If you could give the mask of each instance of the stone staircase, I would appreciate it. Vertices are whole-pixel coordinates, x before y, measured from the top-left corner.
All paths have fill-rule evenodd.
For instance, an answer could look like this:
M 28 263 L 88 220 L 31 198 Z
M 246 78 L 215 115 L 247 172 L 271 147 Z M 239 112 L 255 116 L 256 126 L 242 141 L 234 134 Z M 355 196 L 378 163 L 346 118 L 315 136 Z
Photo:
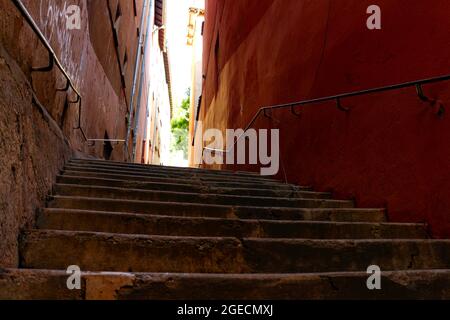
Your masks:
M 0 298 L 5 299 L 363 299 L 450 298 L 450 241 L 428 239 L 424 224 L 387 223 L 384 209 L 356 209 L 352 201 L 332 200 L 331 194 L 311 191 L 309 187 L 299 187 L 249 173 L 151 166 L 103 161 L 74 159 L 68 163 L 57 181 L 47 206 L 39 215 L 35 229 L 25 231 L 20 238 L 20 269 L 0 270 Z M 81 290 L 68 290 L 66 268 L 77 264 L 83 272 Z M 369 290 L 366 285 L 369 265 L 378 265 L 382 271 L 382 290 Z

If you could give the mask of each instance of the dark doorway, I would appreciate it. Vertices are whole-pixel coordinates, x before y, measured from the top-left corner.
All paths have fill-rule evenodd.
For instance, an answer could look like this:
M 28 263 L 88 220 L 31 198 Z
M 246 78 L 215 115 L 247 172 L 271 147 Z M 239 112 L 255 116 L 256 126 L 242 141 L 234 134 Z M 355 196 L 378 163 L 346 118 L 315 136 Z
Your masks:
M 105 130 L 105 134 L 104 139 L 105 139 L 103 149 L 103 156 L 105 160 L 110 160 L 111 158 L 112 153 L 113 149 L 111 142 L 109 141 L 109 137 L 106 131 Z

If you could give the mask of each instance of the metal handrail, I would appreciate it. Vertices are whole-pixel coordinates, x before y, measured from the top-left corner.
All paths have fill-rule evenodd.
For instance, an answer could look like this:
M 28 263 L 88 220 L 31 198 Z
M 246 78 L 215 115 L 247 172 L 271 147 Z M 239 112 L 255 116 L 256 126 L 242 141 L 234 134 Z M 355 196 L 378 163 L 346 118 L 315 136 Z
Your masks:
M 339 110 L 346 112 L 350 111 L 349 109 L 342 106 L 341 103 L 341 99 L 346 98 L 381 92 L 389 91 L 411 87 L 416 87 L 417 95 L 421 101 L 434 103 L 437 101 L 428 97 L 424 94 L 422 86 L 427 84 L 450 80 L 450 74 L 448 75 L 440 76 L 431 78 L 407 82 L 399 84 L 380 87 L 341 94 L 306 100 L 283 104 L 261 107 L 256 113 L 245 128 L 242 134 L 237 138 L 232 146 L 228 149 L 218 149 L 203 147 L 204 150 L 221 153 L 229 153 L 232 149 L 245 134 L 248 129 L 252 126 L 262 112 L 266 117 L 270 117 L 265 113 L 269 110 L 291 108 L 291 112 L 295 115 L 300 115 L 293 109 L 297 106 L 301 106 L 335 100 Z M 443 106 L 441 106 L 439 112 L 441 116 L 444 111 Z M 195 142 L 193 141 L 193 147 Z
M 58 91 L 67 91 L 70 87 L 77 96 L 77 99 L 74 101 L 68 101 L 68 103 L 78 103 L 79 108 L 78 119 L 78 126 L 73 129 L 80 130 L 85 141 L 91 141 L 86 136 L 84 131 L 81 126 L 82 97 L 79 91 L 75 86 L 72 80 L 62 65 L 51 46 L 39 28 L 30 14 L 26 8 L 20 0 L 11 0 L 16 7 L 20 12 L 31 28 L 38 37 L 41 42 L 47 50 L 49 55 L 49 65 L 46 67 L 36 68 L 32 68 L 32 71 L 41 72 L 47 72 L 52 70 L 55 64 L 64 76 L 66 80 L 66 86 L 61 89 L 55 89 Z

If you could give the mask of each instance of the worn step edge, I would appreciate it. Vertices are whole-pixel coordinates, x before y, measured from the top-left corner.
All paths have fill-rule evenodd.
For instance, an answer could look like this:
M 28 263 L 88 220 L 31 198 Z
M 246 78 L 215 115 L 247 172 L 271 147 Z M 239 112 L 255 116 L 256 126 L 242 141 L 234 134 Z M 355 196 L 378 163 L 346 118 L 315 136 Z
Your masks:
M 169 186 L 182 187 L 182 190 L 163 190 L 157 189 L 161 184 L 152 183 L 154 184 L 150 185 L 156 189 L 147 189 L 140 187 L 145 184 L 128 183 L 120 184 L 117 186 L 112 185 L 116 181 L 112 180 L 108 180 L 100 185 L 88 183 L 93 180 L 90 177 L 84 180 L 85 183 L 73 183 L 57 182 L 55 186 L 72 186 L 75 188 L 90 188 L 102 190 L 109 189 L 119 191 L 132 191 L 138 193 L 151 193 L 184 194 L 204 196 L 216 196 L 230 199 L 237 198 L 235 199 L 250 198 L 254 199 L 257 198 L 285 200 L 306 199 L 331 200 L 336 201 L 331 198 L 331 193 L 326 192 L 304 191 L 299 191 L 293 190 L 287 191 L 283 190 L 277 191 L 275 190 L 235 188 L 236 189 L 228 188 L 229 190 L 246 191 L 256 191 L 265 192 L 266 194 L 261 196 L 249 194 L 244 195 L 236 194 L 226 194 L 221 192 L 228 190 L 206 187 L 195 188 L 195 186 L 165 184 L 164 187 Z M 340 201 L 347 201 L 351 202 L 351 200 L 337 200 Z M 273 195 L 268 195 L 269 191 Z M 281 195 L 276 195 L 279 191 Z
M 64 166 L 64 170 L 76 170 L 86 172 L 116 173 L 124 173 L 128 175 L 151 177 L 168 178 L 184 178 L 188 180 L 191 179 L 196 179 L 204 181 L 229 181 L 244 182 L 263 183 L 267 183 L 272 184 L 283 183 L 280 181 L 255 177 L 255 178 L 238 176 L 234 177 L 217 175 L 194 174 L 179 174 L 162 171 L 156 172 L 150 172 L 131 170 L 116 170 L 107 168 L 95 167 L 89 167 L 70 165 Z
M 78 159 L 74 158 L 69 161 L 69 163 L 90 163 L 104 165 L 119 166 L 128 167 L 156 169 L 163 168 L 166 170 L 183 171 L 189 171 L 194 170 L 199 172 L 212 173 L 218 173 L 234 175 L 260 176 L 260 174 L 256 172 L 244 171 L 219 170 L 199 168 L 187 167 L 163 166 L 154 165 L 146 164 L 142 164 L 122 162 L 102 160 L 92 160 Z
M 204 206 L 207 206 L 236 207 L 270 208 L 350 208 L 354 208 L 353 202 L 348 201 L 321 199 L 299 199 L 294 202 L 278 201 L 261 203 L 261 205 L 253 204 L 252 199 L 248 199 L 250 203 L 245 202 L 239 203 L 230 203 L 226 201 L 222 203 L 216 203 L 208 200 L 209 198 L 205 197 L 204 201 L 193 201 L 196 199 L 188 199 L 184 196 L 172 197 L 171 194 L 165 197 L 156 198 L 156 197 L 146 200 L 128 199 L 113 193 L 105 194 L 107 193 L 101 194 L 91 188 L 87 188 L 80 191 L 78 194 L 74 194 L 73 189 L 70 191 L 62 193 L 60 189 L 54 189 L 58 192 L 52 196 L 48 196 L 50 200 L 53 197 L 62 197 L 83 198 L 96 199 L 104 204 L 106 200 L 110 200 L 123 203 L 118 205 L 122 207 L 126 203 L 133 203 L 135 207 L 141 205 L 144 203 L 158 203 L 165 204 L 178 203 L 198 205 L 199 210 Z M 99 210 L 97 204 L 92 210 Z M 71 207 L 74 208 L 83 209 L 79 207 Z M 291 204 L 293 206 L 287 206 L 287 204 Z M 204 203 L 209 201 L 210 203 Z
M 134 213 L 176 216 L 195 216 L 237 218 L 247 218 L 284 219 L 290 220 L 318 218 L 320 214 L 322 219 L 334 219 L 338 218 L 344 221 L 362 221 L 381 222 L 386 220 L 386 213 L 384 209 L 329 208 L 306 208 L 274 207 L 234 206 L 191 203 L 169 202 L 125 200 L 98 198 L 59 196 L 52 196 L 48 198 L 48 207 L 53 208 L 85 210 Z M 349 211 L 352 215 L 348 215 Z
M 121 213 L 66 211 L 43 211 L 39 216 L 37 224 L 38 229 L 102 232 L 110 233 L 181 236 L 231 237 L 288 238 L 332 239 L 395 239 L 414 239 L 427 238 L 425 224 L 404 223 L 330 222 L 308 221 L 249 219 L 235 219 L 192 217 L 177 217 Z
M 336 240 L 235 238 L 231 237 L 183 237 L 132 235 L 104 233 L 46 230 L 30 230 L 23 233 L 20 241 L 21 267 L 41 269 L 64 269 L 73 264 L 85 270 L 98 271 L 218 273 L 287 273 L 310 272 L 362 271 L 373 265 L 379 266 L 381 270 L 420 269 L 446 269 L 450 267 L 450 240 L 398 240 L 394 239 L 384 240 Z
M 123 170 L 141 172 L 156 173 L 191 176 L 191 175 L 200 176 L 214 176 L 236 178 L 244 178 L 273 181 L 277 182 L 281 182 L 281 181 L 270 176 L 264 176 L 256 174 L 252 174 L 230 173 L 219 170 L 206 172 L 204 171 L 200 171 L 197 169 L 177 170 L 168 168 L 164 166 L 154 167 L 156 168 L 122 166 L 120 165 L 111 165 L 97 164 L 85 163 L 69 162 L 65 165 L 70 166 L 77 166 L 87 168 L 103 168 L 120 171 Z
M 336 200 L 330 199 L 331 195 L 318 193 L 308 193 L 303 197 L 294 198 L 278 197 L 261 197 L 247 195 L 243 196 L 237 195 L 209 194 L 184 192 L 153 190 L 137 189 L 87 185 L 62 184 L 54 184 L 53 191 L 53 195 L 74 196 L 106 198 L 148 201 L 171 201 L 191 203 L 204 203 L 229 205 L 243 205 L 268 206 L 285 207 L 320 206 L 353 207 L 354 203 L 350 200 Z
M 304 273 L 298 274 L 200 274 L 164 273 L 81 272 L 81 290 L 68 290 L 67 285 L 67 275 L 65 270 L 2 269 L 0 273 L 0 299 L 5 300 L 85 300 L 111 300 L 122 299 L 145 300 L 257 300 L 346 299 L 364 300 L 379 299 L 450 299 L 450 269 L 385 271 L 381 271 L 381 290 L 368 290 L 366 282 L 368 277 L 367 272 Z
M 209 181 L 198 179 L 182 179 L 162 177 L 146 176 L 141 176 L 121 174 L 120 172 L 114 173 L 93 172 L 89 172 L 69 170 L 64 170 L 61 175 L 64 176 L 68 175 L 73 176 L 89 176 L 103 178 L 109 178 L 122 180 L 135 181 L 161 182 L 168 183 L 175 183 L 196 185 L 209 186 L 226 186 L 233 187 L 237 186 L 244 187 L 249 187 L 263 189 L 274 189 L 272 188 L 291 190 L 296 190 L 300 187 L 291 184 L 275 183 L 257 183 L 253 182 L 231 181 L 215 180 L 217 181 Z M 304 186 L 299 188 L 305 188 Z M 310 189 L 310 187 L 305 187 Z
M 239 207 L 234 210 L 220 211 L 215 216 L 209 215 L 202 216 L 193 214 L 187 211 L 185 215 L 179 215 L 178 210 L 174 210 L 173 214 L 169 215 L 157 214 L 148 214 L 138 211 L 134 212 L 124 211 L 102 211 L 74 209 L 67 209 L 54 207 L 52 208 L 46 208 L 41 211 L 47 214 L 56 213 L 63 214 L 65 213 L 74 214 L 78 213 L 83 214 L 113 214 L 122 213 L 131 215 L 136 214 L 146 216 L 177 217 L 197 218 L 201 217 L 210 218 L 223 218 L 247 220 L 292 221 L 308 221 L 353 222 L 382 223 L 386 223 L 385 211 L 381 209 L 303 209 L 279 210 L 267 208 L 263 208 L 263 211 L 259 208 L 250 214 L 246 211 L 254 209 L 252 208 Z M 173 207 L 183 207 L 183 203 Z M 284 211 L 285 215 L 282 214 Z
M 218 173 L 207 173 L 199 172 L 194 169 L 189 171 L 183 172 L 169 170 L 165 170 L 162 166 L 159 170 L 155 169 L 149 170 L 136 168 L 122 167 L 118 167 L 98 165 L 88 165 L 68 163 L 65 167 L 76 168 L 80 168 L 84 170 L 98 170 L 113 171 L 128 172 L 132 174 L 140 174 L 159 175 L 173 177 L 184 177 L 188 178 L 192 177 L 196 177 L 208 179 L 216 179 L 243 180 L 257 181 L 278 183 L 282 183 L 282 181 L 264 176 L 262 176 L 250 175 L 252 176 L 235 174 L 231 175 Z
M 207 185 L 200 185 L 163 182 L 151 182 L 135 181 L 115 179 L 100 178 L 84 176 L 57 175 L 57 183 L 66 184 L 74 184 L 87 185 L 104 186 L 124 188 L 129 188 L 147 190 L 175 191 L 184 192 L 188 190 L 191 192 L 218 194 L 222 194 L 237 195 L 241 194 L 258 196 L 259 195 L 271 195 L 281 197 L 288 197 L 295 196 L 298 194 L 322 194 L 325 196 L 331 196 L 331 193 L 310 191 L 310 188 L 306 187 L 298 187 L 297 190 L 283 189 L 278 189 L 274 188 L 268 189 L 229 187 L 215 187 Z

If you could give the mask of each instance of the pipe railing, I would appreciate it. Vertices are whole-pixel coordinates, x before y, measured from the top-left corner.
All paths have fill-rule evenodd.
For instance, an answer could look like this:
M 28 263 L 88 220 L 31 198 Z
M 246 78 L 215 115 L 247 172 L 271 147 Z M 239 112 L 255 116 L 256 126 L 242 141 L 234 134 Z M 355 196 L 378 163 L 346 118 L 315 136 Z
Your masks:
M 221 153 L 229 153 L 255 122 L 262 113 L 266 117 L 271 118 L 267 113 L 268 110 L 286 109 L 290 108 L 292 114 L 299 116 L 295 109 L 295 107 L 330 101 L 336 101 L 336 105 L 338 109 L 345 112 L 349 112 L 351 110 L 341 105 L 341 99 L 364 95 L 395 90 L 412 87 L 415 87 L 418 96 L 420 100 L 425 102 L 436 103 L 437 101 L 426 96 L 423 91 L 423 85 L 450 80 L 450 74 L 442 76 L 419 80 L 393 85 L 386 86 L 363 90 L 346 93 L 318 98 L 283 104 L 261 107 L 256 113 L 246 127 L 243 132 L 234 142 L 234 144 L 227 149 L 218 149 L 203 147 L 203 151 L 207 151 Z M 443 106 L 440 106 L 438 114 L 442 116 L 444 112 Z M 192 145 L 193 147 L 195 144 L 195 137 Z

